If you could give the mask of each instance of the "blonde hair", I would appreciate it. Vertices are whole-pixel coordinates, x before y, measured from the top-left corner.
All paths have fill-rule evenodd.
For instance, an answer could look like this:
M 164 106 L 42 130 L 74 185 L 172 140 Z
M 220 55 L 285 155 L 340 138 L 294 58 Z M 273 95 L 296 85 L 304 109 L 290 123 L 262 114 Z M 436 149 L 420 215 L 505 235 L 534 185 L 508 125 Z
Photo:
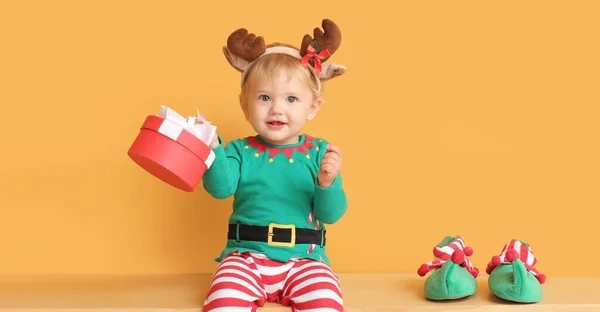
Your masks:
M 304 68 L 298 59 L 289 55 L 281 54 L 269 54 L 261 57 L 248 68 L 248 73 L 241 89 L 240 98 L 245 101 L 247 94 L 256 81 L 260 79 L 271 79 L 282 70 L 288 75 L 288 81 L 295 77 L 306 83 L 315 98 L 321 97 L 321 91 L 317 83 L 317 78 L 314 70 Z

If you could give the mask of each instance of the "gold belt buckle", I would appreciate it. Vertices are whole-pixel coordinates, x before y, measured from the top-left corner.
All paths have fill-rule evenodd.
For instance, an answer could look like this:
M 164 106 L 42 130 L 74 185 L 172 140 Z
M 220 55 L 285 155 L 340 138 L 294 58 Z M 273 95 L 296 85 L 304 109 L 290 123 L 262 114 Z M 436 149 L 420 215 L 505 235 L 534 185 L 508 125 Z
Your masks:
M 273 246 L 289 247 L 293 247 L 295 246 L 296 234 L 296 229 L 294 224 L 287 225 L 283 225 L 272 223 L 269 225 L 268 236 L 268 242 L 267 240 L 268 245 Z M 291 238 L 290 242 L 273 242 L 273 237 L 274 235 L 273 230 L 274 228 L 281 229 L 290 229 L 291 231 Z

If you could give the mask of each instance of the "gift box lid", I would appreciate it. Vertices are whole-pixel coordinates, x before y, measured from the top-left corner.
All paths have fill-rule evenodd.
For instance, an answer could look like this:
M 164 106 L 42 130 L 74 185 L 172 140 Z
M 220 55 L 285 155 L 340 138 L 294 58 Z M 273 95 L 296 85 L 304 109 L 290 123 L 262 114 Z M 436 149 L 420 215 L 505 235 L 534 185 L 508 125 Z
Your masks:
M 210 167 L 215 156 L 214 153 L 210 147 L 196 136 L 178 124 L 167 119 L 153 115 L 148 115 L 141 128 L 155 131 L 167 137 L 180 144 L 189 150 L 195 155 L 206 163 L 207 167 Z

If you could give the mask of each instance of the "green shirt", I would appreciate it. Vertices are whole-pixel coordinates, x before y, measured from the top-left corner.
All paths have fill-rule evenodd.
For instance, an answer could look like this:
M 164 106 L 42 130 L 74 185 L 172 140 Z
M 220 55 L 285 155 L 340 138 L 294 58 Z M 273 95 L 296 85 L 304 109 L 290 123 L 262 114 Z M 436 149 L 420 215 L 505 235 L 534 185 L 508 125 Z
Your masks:
M 298 143 L 286 145 L 272 145 L 265 142 L 257 136 L 234 140 L 228 143 L 226 147 L 219 145 L 213 149 L 216 156 L 211 166 L 203 176 L 203 187 L 213 198 L 224 199 L 234 195 L 233 211 L 229 219 L 230 224 L 243 223 L 241 224 L 268 226 L 272 223 L 283 225 L 294 224 L 296 228 L 325 229 L 324 223 L 333 224 L 343 216 L 347 208 L 347 202 L 340 173 L 329 187 L 323 188 L 318 185 L 317 177 L 321 160 L 326 151 L 327 141 L 302 134 Z M 294 257 L 312 259 L 329 263 L 325 246 L 305 244 L 297 244 L 293 247 L 279 246 L 272 246 L 265 242 L 227 240 L 226 246 L 219 257 L 214 260 L 218 262 L 233 251 L 262 253 L 272 260 L 285 262 Z

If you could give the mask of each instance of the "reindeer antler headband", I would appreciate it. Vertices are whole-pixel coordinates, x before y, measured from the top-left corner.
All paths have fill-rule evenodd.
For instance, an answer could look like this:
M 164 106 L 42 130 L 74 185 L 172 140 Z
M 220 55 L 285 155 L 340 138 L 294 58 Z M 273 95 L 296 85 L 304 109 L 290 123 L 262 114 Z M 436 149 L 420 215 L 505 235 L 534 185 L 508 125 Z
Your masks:
M 313 38 L 307 33 L 302 40 L 300 49 L 294 48 L 286 44 L 273 43 L 267 47 L 264 38 L 248 32 L 246 28 L 241 28 L 233 32 L 228 38 L 227 45 L 223 47 L 223 51 L 229 63 L 236 69 L 242 73 L 241 85 L 243 85 L 247 75 L 247 71 L 251 66 L 255 62 L 262 56 L 275 53 L 280 54 L 286 54 L 299 59 L 304 67 L 315 72 L 319 89 L 320 90 L 320 82 L 340 76 L 345 73 L 346 67 L 333 63 L 323 66 L 322 63 L 326 62 L 337 50 L 341 43 L 341 32 L 338 26 L 332 21 L 325 18 L 322 22 L 323 31 L 317 27 L 313 32 Z

